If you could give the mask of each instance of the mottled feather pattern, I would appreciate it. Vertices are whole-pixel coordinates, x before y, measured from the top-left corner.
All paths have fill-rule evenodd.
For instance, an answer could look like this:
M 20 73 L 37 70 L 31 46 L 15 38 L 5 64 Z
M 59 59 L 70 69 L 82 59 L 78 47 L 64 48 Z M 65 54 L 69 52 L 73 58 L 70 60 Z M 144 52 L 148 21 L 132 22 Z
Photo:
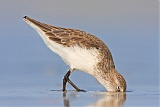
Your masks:
M 126 84 L 125 80 L 121 74 L 120 74 L 116 71 L 112 55 L 109 49 L 100 39 L 95 36 L 84 31 L 74 29 L 58 27 L 49 25 L 35 20 L 25 16 L 24 19 L 27 23 L 37 30 L 37 31 L 41 36 L 44 41 L 51 50 L 61 56 L 61 58 L 72 68 L 70 69 L 75 69 L 83 71 L 93 76 L 104 86 L 105 86 L 108 91 L 125 91 L 126 89 Z
M 104 69 L 104 71 L 109 72 L 112 67 L 115 67 L 111 53 L 107 46 L 98 38 L 95 36 L 80 30 L 72 29 L 68 28 L 64 28 L 53 26 L 46 24 L 40 22 L 35 20 L 28 17 L 27 16 L 27 20 L 31 21 L 33 23 L 38 26 L 39 26 L 40 29 L 43 30 L 50 40 L 52 40 L 59 44 L 63 45 L 65 47 L 69 47 L 77 45 L 83 48 L 84 47 L 88 49 L 93 48 L 95 48 L 99 50 L 99 58 L 102 60 L 97 64 L 100 68 L 98 69 Z M 109 70 L 106 70 L 107 69 Z

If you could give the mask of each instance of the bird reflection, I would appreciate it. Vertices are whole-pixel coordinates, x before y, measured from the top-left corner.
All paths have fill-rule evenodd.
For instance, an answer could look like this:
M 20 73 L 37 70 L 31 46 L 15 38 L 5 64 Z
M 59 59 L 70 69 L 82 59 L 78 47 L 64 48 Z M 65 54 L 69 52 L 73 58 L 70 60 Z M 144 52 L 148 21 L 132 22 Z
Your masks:
M 97 101 L 88 105 L 85 106 L 89 107 L 123 107 L 123 105 L 126 100 L 126 93 L 124 92 L 97 92 L 93 94 L 93 98 L 99 98 Z M 71 103 L 69 99 L 71 97 L 67 98 L 66 95 L 66 93 L 63 93 L 63 95 L 64 107 L 70 107 L 70 103 Z M 88 95 L 87 92 L 86 94 Z M 77 98 L 76 100 L 78 100 Z M 72 96 L 73 98 L 73 95 Z
M 64 107 L 70 107 L 69 99 L 66 98 L 66 91 L 65 93 L 64 91 L 63 96 Z
M 105 92 L 104 94 L 105 96 L 97 101 L 95 101 L 97 102 L 90 105 L 88 106 L 91 107 L 123 107 L 123 105 L 126 100 L 126 93 L 124 92 Z

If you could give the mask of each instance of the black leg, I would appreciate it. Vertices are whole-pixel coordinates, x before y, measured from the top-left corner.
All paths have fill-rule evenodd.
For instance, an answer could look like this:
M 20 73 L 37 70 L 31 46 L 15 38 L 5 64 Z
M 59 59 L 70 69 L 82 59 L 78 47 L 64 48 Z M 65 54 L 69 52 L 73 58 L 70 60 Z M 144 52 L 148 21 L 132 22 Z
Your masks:
M 63 82 L 63 87 L 62 91 L 64 91 L 65 93 L 66 89 L 66 84 L 69 78 L 70 72 L 71 74 L 70 68 L 69 70 L 64 77 Z
M 68 78 L 68 83 L 70 83 L 76 90 L 77 91 L 82 91 L 69 79 Z
M 85 93 L 85 90 L 82 90 L 77 87 L 69 78 L 70 75 L 73 70 L 74 69 L 69 69 L 69 70 L 64 77 L 63 82 L 63 87 L 62 91 L 64 91 L 65 93 L 66 89 L 66 84 L 67 82 L 71 84 L 77 91 L 84 91 Z

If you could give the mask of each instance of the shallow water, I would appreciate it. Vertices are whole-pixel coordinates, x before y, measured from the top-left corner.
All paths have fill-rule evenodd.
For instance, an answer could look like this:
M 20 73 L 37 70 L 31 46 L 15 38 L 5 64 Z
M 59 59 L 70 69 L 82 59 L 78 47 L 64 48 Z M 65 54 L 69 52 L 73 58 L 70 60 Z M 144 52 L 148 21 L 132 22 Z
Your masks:
M 1 107 L 18 106 L 22 106 L 20 107 L 27 106 L 32 106 L 36 107 L 41 106 L 49 106 L 58 107 L 62 106 L 67 107 L 81 106 L 94 107 L 136 107 L 158 107 L 159 98 L 158 100 L 158 98 L 160 93 L 152 91 L 152 92 L 127 92 L 105 92 L 95 91 L 81 92 L 77 92 L 73 90 L 70 90 L 65 93 L 62 92 L 57 90 L 53 91 L 47 90 L 30 90 L 10 89 L 12 90 L 1 91 L 0 100 L 0 105 Z
M 138 83 L 139 80 L 135 80 L 137 83 L 137 85 L 129 84 L 131 80 L 127 79 L 128 85 L 127 92 L 106 92 L 103 86 L 102 86 L 92 77 L 82 72 L 75 72 L 71 75 L 70 79 L 74 81 L 79 87 L 87 91 L 88 92 L 77 92 L 67 83 L 67 93 L 64 94 L 61 90 L 62 88 L 62 80 L 65 73 L 65 69 L 68 69 L 65 65 L 60 68 L 50 66 L 50 62 L 45 61 L 41 62 L 37 61 L 29 62 L 20 61 L 22 62 L 6 63 L 4 62 L 1 67 L 1 72 L 0 79 L 1 77 L 0 86 L 0 107 L 18 106 L 23 107 L 28 106 L 32 106 L 37 107 L 41 106 L 48 107 L 46 106 L 61 107 L 72 107 L 76 106 L 99 107 L 136 107 L 159 107 L 159 99 L 160 93 L 157 86 L 153 84 L 147 83 L 146 82 L 143 86 L 139 86 Z M 63 72 L 59 72 L 59 70 L 62 71 Z

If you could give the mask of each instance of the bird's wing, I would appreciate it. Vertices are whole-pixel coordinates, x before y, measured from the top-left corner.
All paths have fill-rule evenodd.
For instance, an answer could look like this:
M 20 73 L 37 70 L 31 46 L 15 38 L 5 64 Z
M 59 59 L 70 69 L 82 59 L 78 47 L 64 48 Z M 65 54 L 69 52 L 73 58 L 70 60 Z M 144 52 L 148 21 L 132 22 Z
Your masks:
M 68 28 L 64 28 L 53 26 L 43 23 L 40 22 L 30 18 L 26 16 L 25 15 L 24 20 L 25 20 L 29 23 L 33 23 L 34 24 L 45 33 L 48 38 L 53 41 L 64 46 L 65 47 L 72 47 L 76 46 L 76 45 L 87 49 L 94 48 L 99 50 L 99 54 L 100 56 L 104 63 L 105 60 L 109 67 L 110 66 L 114 66 L 114 64 L 111 53 L 109 49 L 100 39 L 95 36 L 80 30 L 72 29 Z M 103 65 L 103 63 L 100 63 L 102 67 L 107 65 Z
M 68 46 L 67 47 L 78 45 L 82 47 L 89 48 L 99 48 L 99 46 L 104 45 L 105 47 L 105 44 L 98 38 L 90 34 L 83 31 L 77 30 L 76 29 L 64 28 L 58 27 L 43 23 L 40 22 L 30 18 L 26 16 L 25 15 L 24 20 L 25 20 L 29 23 L 33 23 L 35 25 L 40 29 L 47 35 L 49 39 L 55 42 L 64 46 Z
M 79 45 L 77 46 L 88 48 L 86 49 L 93 48 L 97 48 L 98 50 L 99 46 L 98 41 L 94 40 L 97 39 L 100 41 L 99 39 L 94 36 L 83 31 L 73 29 L 61 28 L 56 28 L 55 30 L 54 26 L 51 30 L 51 31 L 46 32 L 46 34 L 49 38 L 49 39 L 54 41 L 55 42 L 64 46 L 70 47 L 72 46 Z

